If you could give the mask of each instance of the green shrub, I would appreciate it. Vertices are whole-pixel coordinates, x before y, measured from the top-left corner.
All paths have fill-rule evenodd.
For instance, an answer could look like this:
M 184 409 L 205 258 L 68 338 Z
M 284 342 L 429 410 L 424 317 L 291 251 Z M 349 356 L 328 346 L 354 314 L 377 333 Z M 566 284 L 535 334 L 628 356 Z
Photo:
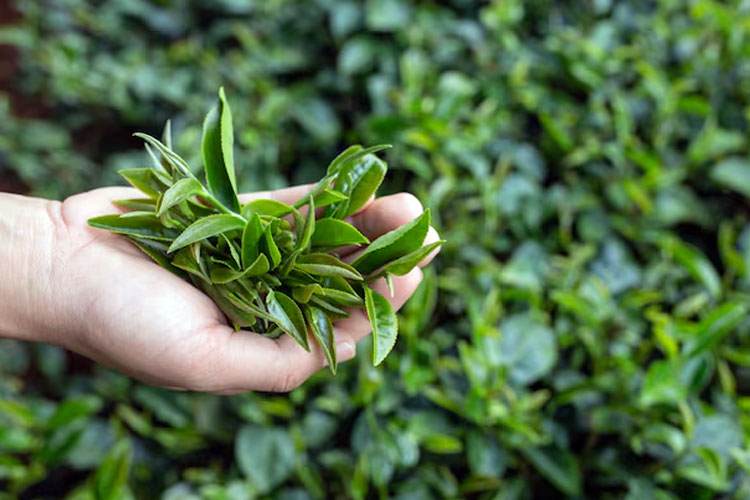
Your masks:
M 377 369 L 363 356 L 341 366 L 337 377 L 322 372 L 289 395 L 247 394 L 230 398 L 162 391 L 69 357 L 55 348 L 3 342 L 0 358 L 0 489 L 7 497 L 134 498 L 450 498 L 741 499 L 750 497 L 750 57 L 750 9 L 746 1 L 493 1 L 408 2 L 404 0 L 332 1 L 54 1 L 18 2 L 26 19 L 0 33 L 22 53 L 16 92 L 44 103 L 46 110 L 38 119 L 21 119 L 0 105 L 0 158 L 37 193 L 55 196 L 114 181 L 114 170 L 144 162 L 134 130 L 157 131 L 172 116 L 178 152 L 198 151 L 200 118 L 220 84 L 227 87 L 235 117 L 241 189 L 250 190 L 318 179 L 332 156 L 348 143 L 391 143 L 389 191 L 411 189 L 428 208 L 447 243 L 421 288 L 400 314 L 401 336 L 393 354 Z

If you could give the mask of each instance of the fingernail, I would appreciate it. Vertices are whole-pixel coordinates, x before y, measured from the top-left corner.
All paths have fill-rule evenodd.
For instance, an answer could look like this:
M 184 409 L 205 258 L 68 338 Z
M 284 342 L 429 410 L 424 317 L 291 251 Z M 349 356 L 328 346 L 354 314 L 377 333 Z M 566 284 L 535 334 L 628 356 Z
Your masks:
M 348 361 L 354 357 L 356 353 L 356 349 L 352 342 L 344 341 L 336 344 L 337 360 L 340 362 Z

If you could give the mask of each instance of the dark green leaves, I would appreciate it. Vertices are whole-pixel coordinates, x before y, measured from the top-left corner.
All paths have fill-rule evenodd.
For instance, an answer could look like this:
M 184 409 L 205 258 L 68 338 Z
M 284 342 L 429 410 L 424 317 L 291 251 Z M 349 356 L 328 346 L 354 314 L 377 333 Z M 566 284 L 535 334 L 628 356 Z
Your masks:
M 357 270 L 366 275 L 395 259 L 405 256 L 421 247 L 427 234 L 430 224 L 430 212 L 428 208 L 422 215 L 410 222 L 384 235 L 372 242 L 352 264 Z
M 395 345 L 398 330 L 397 319 L 395 312 L 387 299 L 378 293 L 366 286 L 364 287 L 366 310 L 372 327 L 373 343 L 373 363 L 376 367 L 385 359 Z
M 118 203 L 131 212 L 94 218 L 89 221 L 92 226 L 126 235 L 158 265 L 190 281 L 213 299 L 235 329 L 252 328 L 254 332 L 274 338 L 285 332 L 309 352 L 308 329 L 324 353 L 331 370 L 335 374 L 337 364 L 333 322 L 350 316 L 349 308 L 367 308 L 375 338 L 374 364 L 380 364 L 393 347 L 397 333 L 397 316 L 386 299 L 363 285 L 363 275 L 385 265 L 381 275 L 370 277 L 370 281 L 384 274 L 393 295 L 393 275 L 405 274 L 443 242 L 422 247 L 430 222 L 428 211 L 410 223 L 379 238 L 368 247 L 352 265 L 327 252 L 343 246 L 369 244 L 369 240 L 355 227 L 341 219 L 359 210 L 376 191 L 386 173 L 386 164 L 372 153 L 388 146 L 350 147 L 332 162 L 325 177 L 303 197 L 292 205 L 271 199 L 257 199 L 240 206 L 237 196 L 234 168 L 232 118 L 222 89 L 218 101 L 204 121 L 202 147 L 208 189 L 195 178 L 186 162 L 172 150 L 170 124 L 165 127 L 163 142 L 144 134 L 137 134 L 146 141 L 154 162 L 154 169 L 131 169 L 120 172 L 147 198 L 124 200 Z M 327 207 L 327 217 L 316 220 L 316 207 Z M 306 206 L 307 213 L 304 217 L 299 209 Z
M 207 183 L 214 196 L 228 209 L 237 212 L 241 211 L 237 195 L 233 154 L 233 129 L 231 112 L 222 87 L 219 91 L 219 98 L 217 103 L 207 115 L 203 125 L 202 151 Z

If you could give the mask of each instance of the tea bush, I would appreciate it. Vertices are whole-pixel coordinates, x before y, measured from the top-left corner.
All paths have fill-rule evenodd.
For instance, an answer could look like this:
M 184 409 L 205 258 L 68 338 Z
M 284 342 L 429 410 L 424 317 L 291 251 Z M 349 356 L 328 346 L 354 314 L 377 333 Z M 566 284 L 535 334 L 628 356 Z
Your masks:
M 401 312 L 401 337 L 391 357 L 377 369 L 362 354 L 334 376 L 324 371 L 288 395 L 251 394 L 223 397 L 158 390 L 88 364 L 53 347 L 2 342 L 0 363 L 0 498 L 324 499 L 331 498 L 628 499 L 742 499 L 750 497 L 750 8 L 748 0 L 470 1 L 196 0 L 16 1 L 24 19 L 1 30 L 0 39 L 19 50 L 17 77 L 0 105 L 0 165 L 16 173 L 34 193 L 55 197 L 115 181 L 114 170 L 145 161 L 133 131 L 157 134 L 166 118 L 173 118 L 176 149 L 186 155 L 198 150 L 200 118 L 224 84 L 234 111 L 241 188 L 252 190 L 317 179 L 333 156 L 349 143 L 396 145 L 384 155 L 392 168 L 386 191 L 407 189 L 419 195 L 447 243 L 416 295 Z

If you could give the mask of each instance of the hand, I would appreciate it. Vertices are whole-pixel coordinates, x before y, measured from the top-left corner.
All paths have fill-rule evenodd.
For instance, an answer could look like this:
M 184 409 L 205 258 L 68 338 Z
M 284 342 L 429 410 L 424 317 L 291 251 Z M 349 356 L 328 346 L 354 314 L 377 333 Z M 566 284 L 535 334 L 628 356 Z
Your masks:
M 212 300 L 190 284 L 155 264 L 124 237 L 89 227 L 86 222 L 90 217 L 118 211 L 112 200 L 139 197 L 138 191 L 128 188 L 103 188 L 73 196 L 61 203 L 46 201 L 45 210 L 53 228 L 50 255 L 43 252 L 34 258 L 48 258 L 50 263 L 34 266 L 44 270 L 28 282 L 37 290 L 24 300 L 38 302 L 26 308 L 26 314 L 35 316 L 19 323 L 32 332 L 26 338 L 60 345 L 148 383 L 169 388 L 232 394 L 250 390 L 287 391 L 296 387 L 325 365 L 325 357 L 314 341 L 312 352 L 306 352 L 287 334 L 274 340 L 246 331 L 235 332 Z M 368 238 L 373 239 L 418 216 L 422 210 L 421 203 L 411 194 L 401 193 L 372 200 L 349 220 Z M 351 317 L 335 323 L 337 356 L 341 362 L 354 357 L 356 344 L 370 332 L 370 325 L 364 310 L 351 309 Z M 412 294 L 422 279 L 421 269 L 416 268 L 406 276 L 393 278 L 395 294 L 391 299 L 383 281 L 374 285 L 398 310 Z M 300 198 L 312 186 L 298 186 L 276 191 L 246 195 L 243 201 L 267 196 L 290 204 Z M 438 240 L 437 233 L 431 228 L 426 243 Z

